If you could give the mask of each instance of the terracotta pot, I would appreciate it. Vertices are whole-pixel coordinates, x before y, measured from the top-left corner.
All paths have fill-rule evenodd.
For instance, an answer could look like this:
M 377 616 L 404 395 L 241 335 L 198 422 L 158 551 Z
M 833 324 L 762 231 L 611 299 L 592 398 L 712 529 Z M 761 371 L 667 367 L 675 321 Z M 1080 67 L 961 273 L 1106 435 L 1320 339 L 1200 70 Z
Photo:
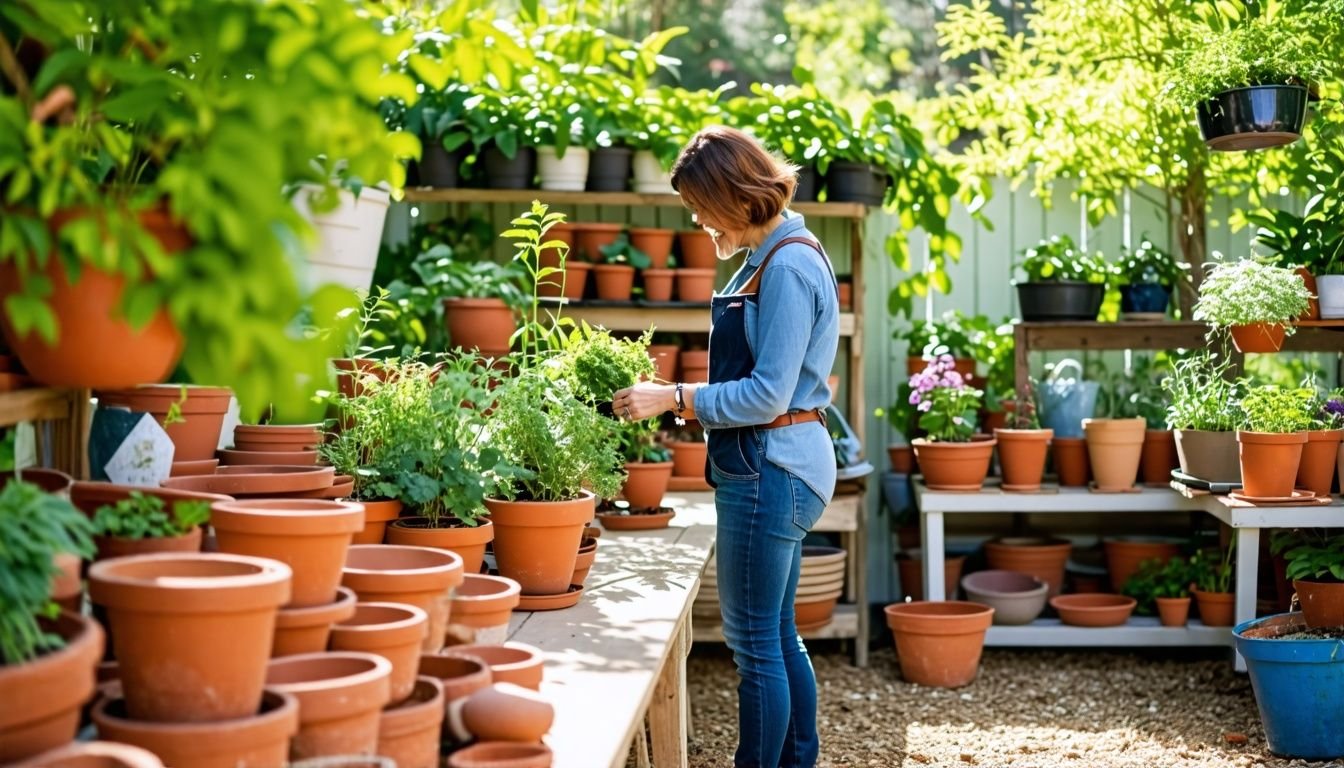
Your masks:
M 377 745 L 380 711 L 389 701 L 391 665 L 385 658 L 373 654 L 348 652 L 321 652 L 289 656 L 273 660 L 267 668 L 267 685 L 269 689 L 294 695 L 299 703 L 299 731 L 290 742 L 290 760 L 319 757 L 373 753 Z
M 1294 579 L 1292 583 L 1300 602 L 1304 621 L 1310 627 L 1344 627 L 1344 583 L 1303 580 Z
M 707 459 L 707 443 L 703 440 L 693 440 L 691 441 L 670 441 L 669 446 L 673 456 L 673 476 L 684 478 L 688 477 L 703 478 Z
M 794 619 L 796 629 L 800 632 L 812 631 L 826 626 L 832 621 L 835 608 L 842 593 L 839 588 L 830 592 L 817 595 L 795 597 L 794 605 Z
M 660 507 L 673 471 L 673 463 L 668 461 L 659 463 L 629 462 L 625 466 L 628 476 L 622 488 L 621 494 L 635 509 Z
M 1319 496 L 1329 496 L 1334 478 L 1341 439 L 1344 439 L 1344 430 L 1314 430 L 1306 432 L 1307 442 L 1303 447 L 1296 477 L 1295 487 L 1310 490 Z
M 482 741 L 500 741 L 522 743 L 539 743 L 544 735 L 550 731 L 555 713 L 552 704 L 535 691 L 508 682 L 496 682 L 463 700 L 461 706 L 461 721 L 467 732 Z
M 601 263 L 604 259 L 600 249 L 615 242 L 624 228 L 623 224 L 585 222 L 573 224 L 576 230 L 576 240 L 578 255 L 571 254 L 571 258 L 581 258 L 595 264 Z
M 1229 627 L 1234 624 L 1235 604 L 1235 593 L 1226 593 L 1204 592 L 1195 588 L 1192 593 L 1198 606 L 1201 621 L 1205 626 L 1222 627 Z
M 437 678 L 420 675 L 410 697 L 398 705 L 390 706 L 382 711 L 378 731 L 376 754 L 393 759 L 398 768 L 437 768 L 439 764 L 440 738 L 445 706 L 443 687 Z
M 20 470 L 0 472 L 0 489 L 4 488 L 13 480 L 20 477 L 23 481 L 37 486 L 46 493 L 65 497 L 69 497 L 69 492 L 75 480 L 69 475 L 56 469 L 33 467 L 28 467 Z
M 12 768 L 163 768 L 163 763 L 152 753 L 142 748 L 110 741 L 95 741 L 91 742 L 72 742 L 60 748 L 43 753 L 27 761 L 16 764 Z
M 507 742 L 480 742 L 452 753 L 448 758 L 448 768 L 549 768 L 552 764 L 552 753 L 548 746 L 537 744 L 523 744 Z
M 545 292 L 540 294 L 544 296 L 563 296 L 572 301 L 578 301 L 583 299 L 587 291 L 589 276 L 592 271 L 593 265 L 585 261 L 571 259 L 566 262 L 563 280 L 563 285 L 559 285 L 559 275 L 552 275 L 548 277 Z
M 892 473 L 909 474 L 914 473 L 914 452 L 911 446 L 903 444 L 888 445 L 888 453 L 890 466 Z
M 708 381 L 709 355 L 708 350 L 682 350 L 680 358 L 680 366 L 684 383 L 703 383 Z
M 1065 568 L 1073 544 L 1061 539 L 1032 537 L 1009 537 L 985 543 L 985 547 L 989 568 L 997 570 L 1007 570 L 1034 576 L 1049 585 L 1049 596 L 1058 595 L 1062 588 Z
M 120 557 L 145 554 L 170 552 L 183 553 L 195 553 L 201 550 L 203 533 L 201 527 L 197 526 L 188 533 L 172 537 L 135 539 L 116 536 L 95 536 L 94 540 L 97 550 L 95 561 L 100 561 Z
M 1087 486 L 1090 475 L 1090 464 L 1086 439 L 1079 438 L 1053 437 L 1052 442 L 1052 458 L 1054 468 L 1061 486 L 1070 487 Z
M 239 425 L 235 426 L 233 437 L 233 444 L 239 451 L 268 452 L 282 452 L 289 453 L 313 450 L 323 443 L 322 424 L 286 425 Z
M 1191 597 L 1174 598 L 1166 597 L 1155 598 L 1160 619 L 1161 625 L 1165 627 L 1186 627 L 1191 604 Z
M 290 607 L 324 606 L 334 602 L 352 535 L 363 528 L 363 507 L 355 503 L 321 500 L 292 500 L 270 499 L 226 502 L 216 502 L 211 509 L 211 522 L 221 552 L 278 560 L 289 565 L 293 572 Z
M 1145 438 L 1146 424 L 1143 418 L 1105 419 L 1084 418 L 1083 424 L 1092 474 L 1095 479 L 1096 489 L 1104 491 L 1121 491 L 1133 488 L 1137 479 L 1142 450 Z
M 975 677 L 983 648 L 985 633 L 992 621 L 993 609 L 979 604 L 955 601 L 896 603 L 885 607 L 887 624 L 893 635 L 903 677 L 909 682 L 928 686 L 953 688 L 969 684 Z
M 590 570 L 595 560 L 597 545 L 597 539 L 586 536 L 582 540 L 571 581 L 571 584 L 583 585 Z
M 954 358 L 954 370 L 970 381 L 976 377 L 976 360 L 969 358 Z M 907 375 L 912 376 L 925 370 L 931 361 L 919 355 L 909 355 L 907 359 Z
M 320 652 L 327 648 L 332 625 L 350 619 L 354 614 L 357 598 L 353 591 L 344 587 L 337 587 L 337 598 L 329 604 L 309 607 L 283 607 L 278 610 L 271 656 L 277 657 Z
M 88 571 L 90 600 L 105 608 L 130 716 L 138 721 L 186 723 L 246 718 L 257 713 L 279 607 L 289 602 L 292 573 L 287 565 L 273 560 L 227 554 L 188 554 L 166 553 L 120 558 L 94 563 Z
M 1173 430 L 1157 430 L 1149 429 L 1145 431 L 1141 460 L 1141 478 L 1143 483 L 1156 486 L 1167 486 L 1171 480 L 1171 471 L 1179 466 L 1175 438 Z
M 319 462 L 319 454 L 317 450 L 297 451 L 281 451 L 225 449 L 219 452 L 220 459 L 225 466 L 272 465 L 281 464 L 297 466 L 316 466 Z M 213 472 L 200 472 L 198 473 L 179 473 L 170 476 L 180 476 L 184 474 L 213 474 Z
M 711 268 L 677 268 L 675 276 L 678 301 L 685 303 L 707 303 L 711 301 L 714 291 L 714 287 L 717 271 Z
M 490 667 L 481 659 L 465 656 L 437 655 L 421 655 L 418 674 L 435 678 L 441 683 L 444 694 L 445 705 L 466 697 L 490 685 L 492 678 Z
M 931 490 L 978 490 L 984 483 L 996 443 L 993 438 L 974 438 L 969 442 L 932 442 L 924 438 L 917 438 L 911 443 L 923 474 L 925 485 Z
M 444 318 L 449 337 L 450 348 L 477 349 L 486 353 L 504 353 L 510 349 L 510 338 L 517 327 L 513 310 L 500 299 L 444 298 L 443 302 Z
M 383 543 L 387 524 L 397 519 L 403 506 L 400 500 L 359 500 L 365 510 L 365 518 L 364 527 L 353 536 L 352 544 L 379 544 Z
M 1119 537 L 1103 539 L 1103 544 L 1111 588 L 1116 593 L 1122 592 L 1124 585 L 1129 578 L 1137 573 L 1142 563 L 1151 560 L 1157 561 L 1163 564 L 1180 554 L 1179 542 L 1153 537 Z
M 5 692 L 0 698 L 0 762 L 6 765 L 61 746 L 74 739 L 79 728 L 81 707 L 95 692 L 95 670 L 104 650 L 104 634 L 97 622 L 67 610 L 43 628 L 60 636 L 67 644 L 58 650 L 50 651 L 22 664 L 0 664 L 0 689 Z
M 397 703 L 409 696 L 414 686 L 419 664 L 419 657 L 428 625 L 428 618 L 423 610 L 415 606 L 396 603 L 362 602 L 357 604 L 353 616 L 331 628 L 330 650 L 375 654 L 384 658 L 391 664 L 389 683 L 389 702 Z
M 481 519 L 475 527 L 468 526 L 454 517 L 440 521 L 445 527 L 429 527 L 429 519 L 422 517 L 408 517 L 395 520 L 387 530 L 386 538 L 387 544 L 426 547 L 454 552 L 462 558 L 464 574 L 480 573 L 486 547 L 494 538 L 494 526 L 489 519 Z
M 597 295 L 599 299 L 611 301 L 627 301 L 631 300 L 635 274 L 634 267 L 622 264 L 598 264 L 593 267 Z
M 1050 429 L 1022 430 L 1017 429 L 995 429 L 993 433 L 998 444 L 997 448 L 1003 477 L 1003 489 L 1009 491 L 1039 490 L 1044 472 L 1049 446 L 1054 432 Z
M 513 683 L 534 690 L 539 690 L 543 675 L 543 658 L 539 650 L 531 646 L 516 642 L 507 642 L 503 644 L 485 645 L 481 644 L 454 646 L 444 650 L 442 655 L 468 658 L 482 661 L 490 667 L 492 681 Z
M 693 269 L 715 269 L 717 260 L 717 249 L 710 235 L 702 229 L 680 231 L 677 236 L 681 256 L 679 262 L 682 267 Z
M 135 412 L 146 412 L 152 415 L 164 429 L 175 446 L 174 461 L 201 461 L 213 458 L 219 446 L 224 418 L 233 394 L 230 389 L 221 387 L 203 387 L 173 384 L 163 384 L 116 390 L 100 390 L 95 393 L 101 406 L 124 406 Z M 177 404 L 183 420 L 170 424 L 164 424 L 170 408 Z M 187 399 L 182 400 L 184 388 Z
M 595 515 L 595 496 L 586 490 L 579 499 L 557 502 L 510 501 L 486 497 L 485 503 L 495 527 L 494 552 L 499 573 L 518 582 L 524 595 L 553 595 L 567 593 L 584 527 Z
M 166 488 L 199 492 L 224 494 L 238 497 L 249 496 L 256 497 L 260 496 L 273 497 L 279 494 L 291 494 L 319 490 L 331 487 L 335 479 L 334 469 L 330 467 L 312 467 L 273 465 L 221 466 L 214 475 L 179 477 L 171 477 L 161 483 Z
M 1303 320 L 1311 320 L 1320 319 L 1320 306 L 1318 296 L 1318 285 L 1315 277 L 1306 267 L 1297 267 L 1294 271 L 1302 278 L 1305 287 L 1312 296 L 1308 300 L 1308 308 L 1296 319 Z
M 184 340 L 165 308 L 157 311 L 139 328 L 132 327 L 122 313 L 126 280 L 121 274 L 100 269 L 87 262 L 81 264 L 78 282 L 70 283 L 62 260 L 55 254 L 23 278 L 13 257 L 0 264 L 0 294 L 8 296 L 21 292 L 28 280 L 46 279 L 52 287 L 44 300 L 58 321 L 58 340 L 49 345 L 35 328 L 21 335 L 12 325 L 7 313 L 0 313 L 0 323 L 9 346 L 32 378 L 49 386 L 81 389 L 130 387 L 141 383 L 161 381 L 171 373 L 183 350 Z M 173 221 L 165 211 L 151 210 L 139 213 L 139 222 L 170 257 L 191 247 L 191 238 L 186 228 Z M 48 221 L 53 236 L 71 222 L 88 217 L 90 211 L 67 209 L 55 212 Z M 34 253 L 20 257 L 31 263 Z
M 58 553 L 53 556 L 53 563 L 58 571 L 52 578 L 50 590 L 50 599 L 58 604 L 64 610 L 78 612 L 81 608 L 83 592 L 83 584 L 81 576 L 83 561 L 79 556 L 71 553 Z
M 347 398 L 352 398 L 363 394 L 365 389 L 364 382 L 370 379 L 385 380 L 386 376 L 386 371 L 381 361 L 363 358 L 332 359 L 331 363 L 337 372 L 336 379 L 339 393 Z
M 234 719 L 199 722 L 148 722 L 128 715 L 126 701 L 119 698 L 101 698 L 94 707 L 92 717 L 101 738 L 134 745 L 150 751 L 172 768 L 271 768 L 287 764 L 291 737 L 299 730 L 299 706 L 294 696 L 267 690 L 252 714 Z
M 418 607 L 428 614 L 428 635 L 423 638 L 423 651 L 433 652 L 442 647 L 452 590 L 463 582 L 462 558 L 455 553 L 432 548 L 388 545 L 355 545 L 350 547 L 342 577 L 342 584 L 354 590 L 362 602 L 379 602 L 400 603 Z
M 1092 593 L 1087 594 L 1059 595 L 1050 599 L 1050 605 L 1058 613 L 1063 624 L 1071 626 L 1086 627 L 1106 627 L 1119 626 L 1126 623 L 1137 605 L 1137 601 L 1133 598 L 1116 594 Z
M 214 474 L 220 462 L 217 458 L 201 461 L 173 461 L 170 468 L 170 477 L 207 475 Z
M 1286 333 L 1286 327 L 1281 323 L 1255 323 L 1251 324 L 1230 326 L 1230 330 L 1235 348 L 1244 353 L 1272 353 L 1277 352 L 1281 349 Z
M 648 346 L 648 355 L 653 360 L 655 367 L 655 379 L 664 382 L 677 382 L 678 362 L 680 349 L 677 345 L 667 344 L 658 344 Z
M 628 230 L 630 243 L 637 249 L 643 252 L 649 257 L 652 267 L 660 270 L 666 268 L 676 232 L 671 229 L 633 227 Z
M 896 557 L 902 595 L 916 601 L 924 600 L 922 552 L 918 549 L 913 549 L 906 552 L 898 553 Z M 954 599 L 966 558 L 963 556 L 945 557 L 943 561 L 944 567 L 944 591 L 945 599 Z
M 1282 434 L 1249 432 L 1238 430 L 1235 435 L 1239 445 L 1243 492 L 1246 496 L 1278 498 L 1287 497 L 1292 494 L 1303 450 L 1307 440 L 1307 432 Z
M 1241 474 L 1239 455 L 1239 446 L 1234 432 L 1221 432 L 1175 429 L 1174 433 L 1180 469 L 1183 473 L 1208 482 L 1227 483 L 1241 483 Z
M 503 577 L 468 573 L 461 587 L 457 589 L 452 602 L 452 623 L 464 625 L 474 629 L 477 643 L 485 644 L 502 643 L 507 639 L 507 633 L 511 612 L 518 605 L 521 592 L 517 582 Z
M 852 282 L 845 280 L 837 281 L 837 288 L 839 307 L 841 311 L 850 311 L 852 307 L 853 291 L 853 286 Z
M 656 530 L 667 528 L 670 522 L 676 515 L 676 511 L 671 508 L 664 508 L 660 511 L 634 512 L 627 514 L 605 513 L 598 513 L 596 517 L 601 523 L 604 529 L 615 531 Z
M 962 579 L 961 584 L 967 595 L 968 601 L 990 606 L 994 609 L 993 624 L 1014 626 L 1031 624 L 1044 610 L 1048 596 L 1049 585 L 1035 576 L 1012 571 L 998 570 L 987 570 L 973 573 Z
M 676 270 L 663 268 L 647 268 L 641 271 L 645 299 L 652 302 L 668 302 L 672 301 Z

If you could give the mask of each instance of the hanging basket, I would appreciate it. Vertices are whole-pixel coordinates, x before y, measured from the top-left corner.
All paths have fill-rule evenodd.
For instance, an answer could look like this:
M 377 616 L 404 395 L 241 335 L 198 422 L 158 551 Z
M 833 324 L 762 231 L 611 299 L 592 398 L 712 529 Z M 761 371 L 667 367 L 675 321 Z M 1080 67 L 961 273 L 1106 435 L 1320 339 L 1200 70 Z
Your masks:
M 1221 151 L 1240 151 L 1269 148 L 1291 143 L 1300 138 L 1308 106 L 1308 92 L 1305 87 L 1293 85 L 1258 85 L 1224 91 L 1197 107 L 1197 117 L 1202 136 L 1210 149 Z

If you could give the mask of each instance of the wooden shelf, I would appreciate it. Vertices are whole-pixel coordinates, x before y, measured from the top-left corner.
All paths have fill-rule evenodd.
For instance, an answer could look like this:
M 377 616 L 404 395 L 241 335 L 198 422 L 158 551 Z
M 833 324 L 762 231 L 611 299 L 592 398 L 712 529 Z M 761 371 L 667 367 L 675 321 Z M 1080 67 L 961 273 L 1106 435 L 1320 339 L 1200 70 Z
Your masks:
M 80 479 L 88 478 L 87 443 L 88 425 L 91 412 L 90 392 L 86 390 L 43 388 L 29 388 L 0 393 L 0 426 L 12 426 L 21 422 L 51 422 L 50 430 L 38 430 L 39 458 L 43 455 L 42 447 L 50 439 L 50 455 L 53 467 Z
M 529 203 L 533 200 L 539 200 L 553 206 L 567 205 L 585 205 L 667 207 L 683 207 L 680 196 L 675 194 L 645 194 L 630 192 L 571 192 L 534 189 L 512 190 L 449 188 L 407 187 L 404 200 L 408 202 L 465 203 Z M 789 208 L 807 217 L 862 219 L 867 215 L 867 207 L 859 203 L 831 203 L 797 202 Z
M 861 494 L 852 494 L 848 495 L 836 495 L 825 509 L 821 517 L 813 527 L 812 531 L 823 532 L 852 532 L 857 531 L 861 505 L 865 496 Z
M 627 306 L 596 306 L 577 304 L 565 306 L 562 315 L 578 321 L 585 321 L 594 326 L 601 325 L 609 330 L 642 332 L 652 326 L 662 332 L 693 333 L 708 333 L 710 324 L 710 313 L 708 308 L 700 305 L 691 305 L 684 307 L 650 307 L 632 303 Z M 846 337 L 854 336 L 856 324 L 854 312 L 842 312 L 839 317 L 840 335 Z
M 1133 616 L 1123 625 L 1111 627 L 1087 627 L 1067 626 L 1057 619 L 1038 619 L 1027 625 L 1019 626 L 991 626 L 986 633 L 985 645 L 999 647 L 1029 646 L 1034 647 L 1146 647 L 1231 646 L 1233 641 L 1230 627 L 1209 627 L 1192 618 L 1185 627 L 1162 627 L 1156 617 Z
M 33 421 L 63 420 L 71 417 L 74 412 L 74 399 L 80 395 L 76 390 L 41 388 L 28 388 L 0 393 L 0 426 L 11 426 L 20 422 Z

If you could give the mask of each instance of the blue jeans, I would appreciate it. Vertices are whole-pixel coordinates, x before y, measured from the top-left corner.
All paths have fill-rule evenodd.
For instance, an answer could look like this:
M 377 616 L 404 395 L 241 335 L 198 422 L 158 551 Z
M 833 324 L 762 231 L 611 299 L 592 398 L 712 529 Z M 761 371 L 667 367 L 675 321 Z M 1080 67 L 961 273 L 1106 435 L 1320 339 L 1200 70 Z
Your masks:
M 753 428 L 743 428 L 719 435 L 710 453 L 710 472 L 717 486 L 715 498 L 718 520 L 716 567 L 725 641 L 733 652 L 739 675 L 739 741 L 734 766 L 762 768 L 812 768 L 818 756 L 816 684 L 811 661 L 795 627 L 793 604 L 799 577 L 803 536 L 822 514 L 824 502 L 798 477 L 764 459 L 763 445 Z

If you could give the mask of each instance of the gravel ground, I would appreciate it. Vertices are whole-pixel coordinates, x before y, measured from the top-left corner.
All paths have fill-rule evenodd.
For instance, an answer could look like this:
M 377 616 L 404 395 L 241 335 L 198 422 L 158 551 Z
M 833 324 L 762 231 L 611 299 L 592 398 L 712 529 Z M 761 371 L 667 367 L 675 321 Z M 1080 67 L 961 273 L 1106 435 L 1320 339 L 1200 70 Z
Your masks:
M 1229 661 L 1196 652 L 1078 652 L 985 650 L 977 681 L 953 692 L 903 683 L 891 648 L 872 653 L 868 670 L 851 667 L 848 656 L 825 646 L 813 650 L 819 690 L 822 751 L 819 765 L 918 768 L 925 766 L 1013 766 L 1017 768 L 1188 768 L 1193 766 L 1299 768 L 1344 768 L 1344 762 L 1314 763 L 1276 759 L 1269 755 L 1248 678 L 1233 673 Z M 690 750 L 690 768 L 730 767 L 736 742 L 736 678 L 731 658 L 722 646 L 695 646 L 688 672 L 694 730 Z

